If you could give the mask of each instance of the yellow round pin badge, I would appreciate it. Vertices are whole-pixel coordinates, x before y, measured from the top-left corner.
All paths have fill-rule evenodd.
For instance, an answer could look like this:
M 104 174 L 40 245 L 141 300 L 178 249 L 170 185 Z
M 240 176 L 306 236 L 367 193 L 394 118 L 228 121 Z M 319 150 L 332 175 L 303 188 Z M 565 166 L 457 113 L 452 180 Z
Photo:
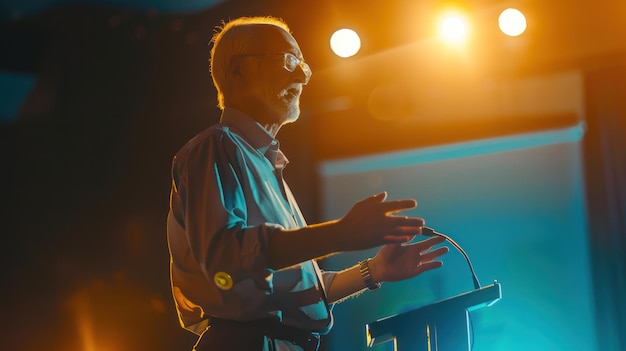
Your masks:
M 218 288 L 223 290 L 227 290 L 231 289 L 233 285 L 233 281 L 231 277 L 228 273 L 222 272 L 217 272 L 214 276 L 214 282 Z

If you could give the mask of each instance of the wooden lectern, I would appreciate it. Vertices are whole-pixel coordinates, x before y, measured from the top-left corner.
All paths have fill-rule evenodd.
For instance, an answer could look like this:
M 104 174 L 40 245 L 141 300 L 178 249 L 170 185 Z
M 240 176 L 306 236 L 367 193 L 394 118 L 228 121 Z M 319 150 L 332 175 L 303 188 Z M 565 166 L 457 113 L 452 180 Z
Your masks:
M 370 347 L 393 340 L 396 351 L 470 351 L 470 335 L 469 312 L 476 309 L 489 306 L 501 299 L 501 286 L 497 281 L 491 285 L 471 291 L 407 312 L 387 317 L 371 323 L 366 324 L 366 330 L 367 346 Z

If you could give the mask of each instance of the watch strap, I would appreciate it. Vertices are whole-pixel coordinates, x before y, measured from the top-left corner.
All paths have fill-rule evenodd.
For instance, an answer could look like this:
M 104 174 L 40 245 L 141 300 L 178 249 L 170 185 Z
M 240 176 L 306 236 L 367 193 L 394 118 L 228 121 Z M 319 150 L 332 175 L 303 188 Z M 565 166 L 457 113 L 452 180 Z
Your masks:
M 374 282 L 372 278 L 368 263 L 370 259 L 365 259 L 367 260 L 360 261 L 359 264 L 359 270 L 364 282 L 366 286 L 369 290 L 375 290 L 381 287 L 382 284 L 379 282 Z

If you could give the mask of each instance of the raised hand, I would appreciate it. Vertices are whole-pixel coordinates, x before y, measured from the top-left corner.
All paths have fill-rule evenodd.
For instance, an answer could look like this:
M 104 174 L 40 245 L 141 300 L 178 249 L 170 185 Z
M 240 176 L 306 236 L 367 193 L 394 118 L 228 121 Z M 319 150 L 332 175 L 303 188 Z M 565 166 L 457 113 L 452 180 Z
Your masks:
M 424 220 L 420 218 L 392 215 L 396 212 L 417 207 L 416 201 L 411 199 L 386 201 L 387 193 L 383 192 L 356 203 L 347 214 L 336 223 L 340 228 L 341 238 L 337 238 L 342 251 L 367 249 L 386 244 L 398 244 L 408 242 L 416 235 L 421 233 L 421 229 L 424 224 Z
M 373 280 L 377 282 L 381 282 L 385 281 L 389 282 L 398 281 L 413 277 L 425 272 L 442 266 L 443 262 L 436 259 L 448 252 L 448 248 L 444 246 L 434 249 L 432 247 L 446 240 L 442 237 L 437 236 L 424 240 L 409 244 L 389 244 L 382 247 L 378 252 L 375 257 L 370 260 L 369 265 Z

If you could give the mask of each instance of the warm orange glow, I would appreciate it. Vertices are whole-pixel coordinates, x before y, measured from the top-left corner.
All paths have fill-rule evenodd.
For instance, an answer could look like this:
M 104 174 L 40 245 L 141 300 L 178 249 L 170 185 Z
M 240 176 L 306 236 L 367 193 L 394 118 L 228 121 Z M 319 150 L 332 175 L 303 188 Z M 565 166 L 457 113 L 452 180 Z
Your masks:
M 164 341 L 153 336 L 161 332 L 168 326 L 162 321 L 167 317 L 167 306 L 162 296 L 146 290 L 129 279 L 125 271 L 117 271 L 111 277 L 104 279 L 94 279 L 89 283 L 77 288 L 64 304 L 73 319 L 72 330 L 68 330 L 65 340 L 66 345 L 60 349 L 74 351 L 115 351 L 132 350 L 145 348 L 153 350 L 162 345 Z
M 527 25 L 525 16 L 521 11 L 512 8 L 508 8 L 501 13 L 498 20 L 500 30 L 505 34 L 511 36 L 517 36 L 522 34 L 525 30 Z
M 448 12 L 441 17 L 438 28 L 438 32 L 442 40 L 448 43 L 453 44 L 458 44 L 464 42 L 468 36 L 469 30 L 467 20 L 464 16 L 459 13 L 455 12 Z
M 75 307 L 76 318 L 78 326 L 79 331 L 79 335 L 81 339 L 82 350 L 87 351 L 97 351 L 96 344 L 94 338 L 93 325 L 88 313 L 86 303 L 84 299 L 78 297 Z
M 78 292 L 70 301 L 69 306 L 74 314 L 78 333 L 80 340 L 81 351 L 100 351 L 101 349 L 97 347 L 97 344 L 95 334 L 95 329 L 92 318 L 92 313 L 90 310 L 90 298 L 86 290 Z
M 361 43 L 360 38 L 356 32 L 350 29 L 345 28 L 336 31 L 330 38 L 330 45 L 332 50 L 336 55 L 344 58 L 354 56 L 360 49 Z

